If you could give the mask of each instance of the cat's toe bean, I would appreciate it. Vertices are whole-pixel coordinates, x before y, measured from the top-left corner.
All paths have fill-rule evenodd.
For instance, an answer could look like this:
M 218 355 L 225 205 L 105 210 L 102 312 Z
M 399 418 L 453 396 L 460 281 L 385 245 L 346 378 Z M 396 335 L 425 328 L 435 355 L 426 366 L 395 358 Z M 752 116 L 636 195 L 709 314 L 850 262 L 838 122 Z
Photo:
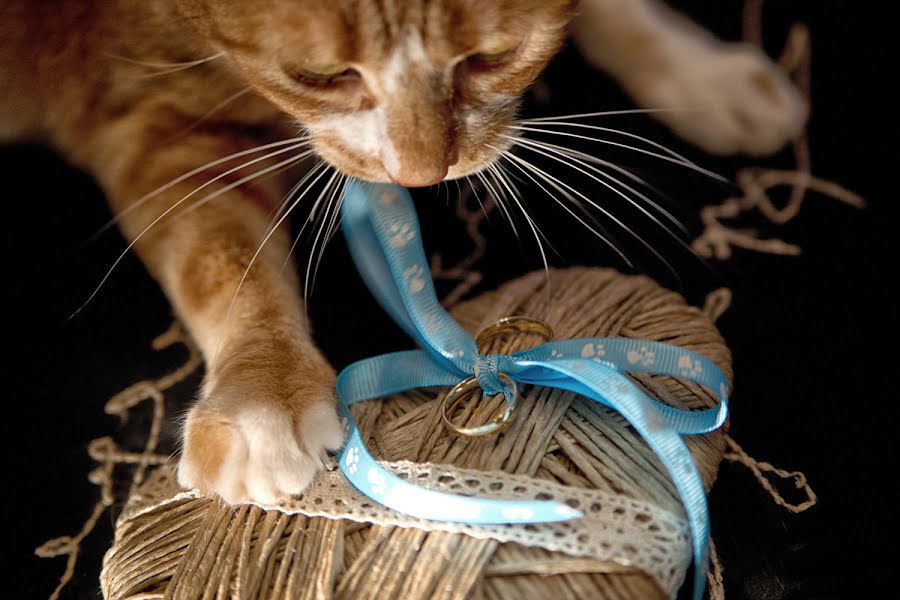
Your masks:
M 294 434 L 291 414 L 278 407 L 255 407 L 240 418 L 240 429 L 248 445 L 249 459 L 245 465 L 241 465 L 250 501 L 263 504 L 273 504 L 303 490 L 310 482 L 318 469 L 317 461 L 301 449 Z
M 325 450 L 337 450 L 343 444 L 344 433 L 336 414 L 333 402 L 323 401 L 315 404 L 302 413 L 297 425 L 297 433 L 302 442 L 307 453 L 316 458 L 321 457 Z

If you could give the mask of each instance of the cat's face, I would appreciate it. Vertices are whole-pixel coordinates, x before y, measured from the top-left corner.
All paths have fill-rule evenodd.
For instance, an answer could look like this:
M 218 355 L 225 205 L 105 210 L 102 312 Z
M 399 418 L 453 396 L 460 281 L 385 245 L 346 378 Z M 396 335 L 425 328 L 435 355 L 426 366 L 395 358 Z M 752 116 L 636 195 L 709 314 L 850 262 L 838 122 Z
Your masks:
M 371 181 L 392 181 L 409 186 L 421 186 L 479 171 L 511 144 L 504 136 L 523 92 L 562 44 L 573 0 L 241 0 L 180 0 L 184 13 L 213 43 L 224 50 L 252 85 L 301 123 L 312 137 L 318 154 L 342 172 Z

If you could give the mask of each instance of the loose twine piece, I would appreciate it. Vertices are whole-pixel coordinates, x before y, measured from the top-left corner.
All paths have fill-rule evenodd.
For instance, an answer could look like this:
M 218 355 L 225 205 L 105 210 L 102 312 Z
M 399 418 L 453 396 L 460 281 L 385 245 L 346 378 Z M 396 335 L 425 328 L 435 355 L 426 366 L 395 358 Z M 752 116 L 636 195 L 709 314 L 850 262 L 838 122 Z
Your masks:
M 112 397 L 105 406 L 105 412 L 119 417 L 123 423 L 127 420 L 131 409 L 148 400 L 153 402 L 153 414 L 144 449 L 138 453 L 121 449 L 111 437 L 106 436 L 93 440 L 88 447 L 88 455 L 100 465 L 87 476 L 90 482 L 100 487 L 100 497 L 79 532 L 73 536 L 63 536 L 49 540 L 35 550 L 37 556 L 47 558 L 68 555 L 65 571 L 49 598 L 55 600 L 73 577 L 81 543 L 93 530 L 102 514 L 117 501 L 113 493 L 114 471 L 118 465 L 131 469 L 127 476 L 130 481 L 127 497 L 131 497 L 145 479 L 148 468 L 166 463 L 168 457 L 156 453 L 165 419 L 164 393 L 196 371 L 202 364 L 202 358 L 199 352 L 180 323 L 174 322 L 168 330 L 152 341 L 152 349 L 159 351 L 179 344 L 188 349 L 189 354 L 185 362 L 169 373 L 155 380 L 146 380 L 135 383 Z

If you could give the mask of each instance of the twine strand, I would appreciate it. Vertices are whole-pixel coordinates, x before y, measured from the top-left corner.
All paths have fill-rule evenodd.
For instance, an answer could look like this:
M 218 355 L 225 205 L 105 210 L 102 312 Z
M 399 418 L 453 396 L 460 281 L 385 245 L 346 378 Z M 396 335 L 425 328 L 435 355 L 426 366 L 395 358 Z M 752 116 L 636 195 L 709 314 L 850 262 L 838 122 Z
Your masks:
M 724 572 L 721 560 L 718 554 L 714 541 L 710 538 L 710 567 L 707 574 L 709 597 L 710 600 L 725 600 L 724 577 Z
M 731 437 L 726 435 L 724 439 L 729 450 L 722 456 L 726 460 L 744 465 L 751 471 L 758 482 L 776 504 L 795 514 L 803 512 L 816 505 L 818 500 L 817 496 L 810 486 L 805 475 L 798 471 L 787 471 L 776 467 L 766 461 L 758 461 L 746 453 Z M 805 498 L 802 502 L 794 503 L 787 501 L 773 485 L 768 474 L 774 475 L 785 481 L 791 481 L 795 489 L 802 492 Z
M 188 359 L 172 371 L 153 381 L 140 381 L 113 396 L 105 406 L 105 411 L 109 414 L 117 415 L 124 424 L 128 419 L 128 411 L 145 400 L 154 400 L 153 418 L 144 448 L 140 453 L 122 450 L 111 437 L 105 436 L 91 441 L 88 447 L 88 455 L 100 464 L 88 476 L 89 481 L 100 488 L 100 496 L 78 533 L 74 536 L 63 536 L 49 540 L 34 550 L 35 554 L 43 559 L 67 555 L 66 567 L 49 599 L 56 600 L 73 578 L 82 541 L 92 532 L 103 513 L 114 504 L 115 499 L 113 491 L 115 466 L 121 465 L 134 466 L 128 496 L 134 494 L 140 484 L 144 481 L 147 469 L 151 466 L 166 464 L 168 457 L 156 454 L 165 415 L 163 392 L 190 376 L 203 363 L 199 352 L 180 323 L 175 320 L 167 330 L 152 341 L 152 348 L 158 351 L 176 344 L 183 344 L 188 350 Z

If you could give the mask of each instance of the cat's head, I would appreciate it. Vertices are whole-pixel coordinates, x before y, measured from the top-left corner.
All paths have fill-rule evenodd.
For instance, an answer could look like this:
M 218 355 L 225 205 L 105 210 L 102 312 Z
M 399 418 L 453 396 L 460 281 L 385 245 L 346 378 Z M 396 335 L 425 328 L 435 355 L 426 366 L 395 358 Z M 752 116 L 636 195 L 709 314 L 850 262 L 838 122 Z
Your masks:
M 371 181 L 392 181 L 409 186 L 421 186 L 479 171 L 510 145 L 505 128 L 514 117 L 520 96 L 562 44 L 574 0 L 240 0 L 179 0 L 185 15 L 213 44 L 225 51 L 252 85 L 301 123 L 312 137 L 318 154 L 342 172 Z

